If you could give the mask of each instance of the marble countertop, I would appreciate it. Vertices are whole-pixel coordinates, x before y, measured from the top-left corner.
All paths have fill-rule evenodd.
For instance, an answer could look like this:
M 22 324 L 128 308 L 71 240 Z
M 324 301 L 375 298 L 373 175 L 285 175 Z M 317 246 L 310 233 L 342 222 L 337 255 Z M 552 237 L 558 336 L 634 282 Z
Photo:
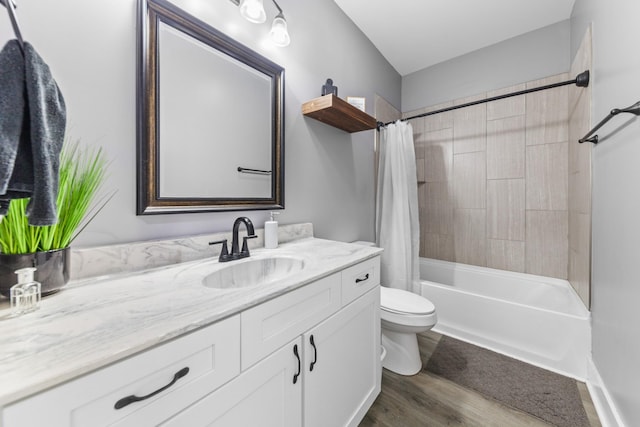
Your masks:
M 262 286 L 233 290 L 210 289 L 201 284 L 202 272 L 245 260 L 219 265 L 217 259 L 188 262 L 141 272 L 107 276 L 73 282 L 61 292 L 42 299 L 39 311 L 12 318 L 6 304 L 0 310 L 0 407 L 95 370 L 166 341 L 235 314 L 347 267 L 380 254 L 382 249 L 314 238 L 306 238 L 283 244 L 274 250 L 253 249 L 251 259 L 273 256 L 288 256 L 304 259 L 305 269 L 282 280 Z

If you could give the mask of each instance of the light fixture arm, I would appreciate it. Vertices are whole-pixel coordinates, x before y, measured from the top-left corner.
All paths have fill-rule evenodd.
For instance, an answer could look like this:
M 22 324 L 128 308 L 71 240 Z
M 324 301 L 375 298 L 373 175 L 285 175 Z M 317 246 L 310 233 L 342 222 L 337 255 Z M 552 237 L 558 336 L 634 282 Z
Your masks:
M 280 15 L 285 16 L 283 15 L 283 11 L 282 9 L 278 4 L 276 1 L 277 0 L 272 0 L 272 1 L 278 10 L 279 14 Z

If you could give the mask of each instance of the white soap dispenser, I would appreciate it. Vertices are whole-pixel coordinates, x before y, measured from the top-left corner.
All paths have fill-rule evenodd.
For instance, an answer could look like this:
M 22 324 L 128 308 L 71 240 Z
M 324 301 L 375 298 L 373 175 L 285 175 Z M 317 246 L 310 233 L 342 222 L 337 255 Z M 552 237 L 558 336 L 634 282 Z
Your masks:
M 265 249 L 273 249 L 277 248 L 278 244 L 278 223 L 275 219 L 275 215 L 279 215 L 279 212 L 270 212 L 270 220 L 265 222 L 264 227 L 264 245 Z

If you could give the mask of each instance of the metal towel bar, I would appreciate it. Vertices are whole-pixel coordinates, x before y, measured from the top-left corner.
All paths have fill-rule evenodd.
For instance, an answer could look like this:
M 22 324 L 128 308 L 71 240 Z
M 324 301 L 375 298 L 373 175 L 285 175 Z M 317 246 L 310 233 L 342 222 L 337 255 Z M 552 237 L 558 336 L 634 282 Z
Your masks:
M 629 107 L 624 109 L 614 109 L 601 121 L 586 134 L 583 138 L 579 139 L 579 143 L 587 142 L 591 142 L 594 144 L 598 144 L 598 135 L 592 135 L 597 131 L 612 118 L 617 115 L 621 113 L 628 113 L 633 114 L 636 116 L 640 116 L 640 101 L 639 101 Z
M 268 175 L 272 174 L 272 171 L 263 170 L 247 168 L 239 167 L 238 166 L 237 171 L 241 173 L 253 174 L 264 175 Z

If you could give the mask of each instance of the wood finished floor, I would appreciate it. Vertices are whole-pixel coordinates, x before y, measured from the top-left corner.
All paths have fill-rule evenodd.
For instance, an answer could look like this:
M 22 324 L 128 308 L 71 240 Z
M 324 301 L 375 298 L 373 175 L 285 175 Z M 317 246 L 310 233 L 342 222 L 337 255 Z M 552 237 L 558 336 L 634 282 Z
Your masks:
M 383 369 L 382 391 L 362 421 L 360 427 L 378 426 L 383 427 L 429 427 L 448 426 L 509 427 L 532 426 L 547 427 L 551 425 L 534 416 L 513 408 L 433 374 L 423 369 L 419 374 L 408 377 L 399 375 Z M 442 335 L 432 331 L 418 335 L 421 354 L 424 367 Z M 577 382 L 586 412 L 592 427 L 601 427 L 585 383 Z

